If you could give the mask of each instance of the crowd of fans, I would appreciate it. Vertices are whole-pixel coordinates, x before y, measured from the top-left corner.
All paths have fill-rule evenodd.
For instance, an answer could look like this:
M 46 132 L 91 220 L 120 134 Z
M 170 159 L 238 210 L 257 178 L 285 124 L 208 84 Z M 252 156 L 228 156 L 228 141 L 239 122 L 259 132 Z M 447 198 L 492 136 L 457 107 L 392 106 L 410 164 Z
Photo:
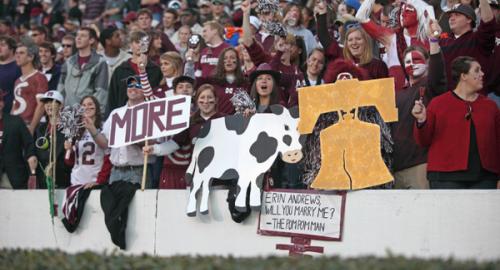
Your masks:
M 277 103 L 290 108 L 299 104 L 297 88 L 331 83 L 343 79 L 369 80 L 394 77 L 399 119 L 398 123 L 384 123 L 374 107 L 357 110 L 361 120 L 378 124 L 381 128 L 381 155 L 396 179 L 387 188 L 496 188 L 500 177 L 500 75 L 494 64 L 500 63 L 500 7 L 497 0 L 429 0 L 363 0 L 328 1 L 318 0 L 211 0 L 127 0 L 7 0 L 0 3 L 0 146 L 1 188 L 27 189 L 29 174 L 36 174 L 37 188 L 46 188 L 44 168 L 49 165 L 53 125 L 49 118 L 57 115 L 62 106 L 80 104 L 85 110 L 83 127 L 73 140 L 66 140 L 61 131 L 56 132 L 56 188 L 82 185 L 85 189 L 108 183 L 109 192 L 131 193 L 130 188 L 117 183 L 128 182 L 136 189 L 142 176 L 144 154 L 150 154 L 147 188 L 187 188 L 184 173 L 190 161 L 192 142 L 204 122 L 237 112 L 249 117 L 255 113 L 270 113 L 270 106 Z M 112 113 L 143 102 L 145 98 L 179 95 L 193 95 L 191 124 L 188 130 L 175 136 L 161 139 L 147 146 L 139 144 L 108 149 L 110 122 L 107 117 Z M 278 188 L 306 188 L 317 174 L 320 166 L 319 131 L 348 116 L 332 112 L 321 116 L 312 134 L 308 136 L 304 147 L 305 157 L 298 165 L 284 164 L 277 160 L 266 178 L 265 185 Z M 246 108 L 235 108 L 231 98 L 241 91 L 247 92 L 255 104 Z M 234 195 L 237 191 L 233 188 L 228 199 L 234 205 Z

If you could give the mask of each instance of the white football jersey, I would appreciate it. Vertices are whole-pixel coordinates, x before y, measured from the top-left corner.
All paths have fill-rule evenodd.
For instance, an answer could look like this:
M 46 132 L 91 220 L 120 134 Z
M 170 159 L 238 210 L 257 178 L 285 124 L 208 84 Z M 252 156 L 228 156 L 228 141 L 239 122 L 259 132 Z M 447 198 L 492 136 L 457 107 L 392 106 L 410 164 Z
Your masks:
M 84 184 L 92 182 L 96 182 L 97 176 L 102 167 L 103 161 L 105 154 L 105 150 L 100 148 L 95 142 L 88 130 L 85 131 L 81 139 L 73 146 L 73 150 L 75 155 L 75 163 L 71 175 L 71 185 Z

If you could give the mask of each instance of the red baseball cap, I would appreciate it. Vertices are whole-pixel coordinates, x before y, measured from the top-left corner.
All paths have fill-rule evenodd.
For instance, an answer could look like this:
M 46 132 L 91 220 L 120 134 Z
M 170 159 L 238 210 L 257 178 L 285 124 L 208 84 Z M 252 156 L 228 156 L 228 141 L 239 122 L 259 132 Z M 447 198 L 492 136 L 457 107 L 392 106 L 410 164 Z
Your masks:
M 136 20 L 137 18 L 137 13 L 135 11 L 131 11 L 127 13 L 123 20 L 123 23 L 127 24 Z

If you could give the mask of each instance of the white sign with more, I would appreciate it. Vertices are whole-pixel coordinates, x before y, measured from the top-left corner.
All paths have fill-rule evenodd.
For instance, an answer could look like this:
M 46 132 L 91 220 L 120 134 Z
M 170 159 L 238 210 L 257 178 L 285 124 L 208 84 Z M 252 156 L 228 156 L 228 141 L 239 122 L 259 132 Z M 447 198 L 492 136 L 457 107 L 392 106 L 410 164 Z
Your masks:
M 342 234 L 345 200 L 345 193 L 325 192 L 309 190 L 272 190 L 264 192 L 263 196 L 260 216 L 258 233 L 263 235 L 286 236 L 297 236 L 312 239 L 332 241 L 341 241 Z
M 125 110 L 114 110 L 109 117 L 111 121 L 109 144 L 110 147 L 120 147 L 151 139 L 169 136 L 179 133 L 189 127 L 190 108 L 191 100 L 190 96 L 179 95 L 145 102 L 135 106 L 129 107 Z

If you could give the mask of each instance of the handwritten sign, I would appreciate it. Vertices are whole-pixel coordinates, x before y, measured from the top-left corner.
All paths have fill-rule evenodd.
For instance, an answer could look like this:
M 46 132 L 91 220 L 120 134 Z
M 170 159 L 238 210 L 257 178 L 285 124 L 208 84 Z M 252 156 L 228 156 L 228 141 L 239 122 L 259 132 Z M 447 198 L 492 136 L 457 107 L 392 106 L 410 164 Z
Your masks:
M 111 123 L 109 143 L 109 147 L 120 147 L 151 139 L 174 135 L 189 127 L 190 108 L 191 96 L 174 96 L 145 102 L 135 106 L 130 107 L 125 110 L 120 110 L 115 112 L 110 115 Z
M 299 191 L 283 190 L 273 190 L 264 193 L 260 216 L 258 233 L 264 235 L 295 236 L 299 236 L 307 238 L 320 240 L 339 241 L 341 240 L 344 207 L 345 203 L 345 194 L 340 194 L 329 192 L 325 192 L 306 190 Z

